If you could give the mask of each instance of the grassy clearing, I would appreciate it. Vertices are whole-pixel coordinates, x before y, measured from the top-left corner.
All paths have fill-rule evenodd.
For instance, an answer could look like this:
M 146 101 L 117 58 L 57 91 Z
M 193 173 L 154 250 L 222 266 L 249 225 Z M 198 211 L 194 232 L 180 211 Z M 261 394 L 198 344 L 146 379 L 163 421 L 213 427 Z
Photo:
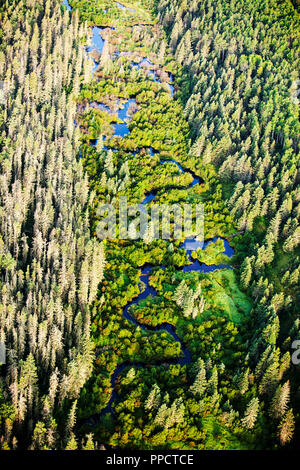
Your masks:
M 210 274 L 210 279 L 212 283 L 212 293 L 211 298 L 212 306 L 214 306 L 216 311 L 221 310 L 223 315 L 226 315 L 233 322 L 237 324 L 242 323 L 249 314 L 251 310 L 251 304 L 247 296 L 239 289 L 237 280 L 234 271 L 227 269 L 217 271 Z

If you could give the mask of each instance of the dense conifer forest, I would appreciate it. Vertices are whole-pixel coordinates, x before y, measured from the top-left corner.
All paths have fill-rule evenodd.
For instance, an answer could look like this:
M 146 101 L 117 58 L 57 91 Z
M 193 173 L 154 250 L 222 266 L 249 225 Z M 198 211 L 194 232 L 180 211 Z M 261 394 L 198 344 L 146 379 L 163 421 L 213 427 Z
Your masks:
M 299 441 L 300 395 L 299 355 L 294 345 L 300 343 L 299 290 L 300 265 L 299 112 L 299 3 L 288 0 L 154 0 L 113 1 L 109 0 L 0 0 L 0 343 L 5 344 L 6 360 L 0 367 L 0 450 L 58 450 L 131 449 L 228 450 L 295 449 Z M 134 224 L 129 224 L 127 239 L 102 237 L 100 206 L 104 204 L 116 209 L 118 221 L 120 203 L 126 196 L 128 205 L 139 204 L 141 213 L 159 205 L 204 205 L 204 246 L 191 252 L 184 237 L 156 238 L 150 216 L 146 216 L 147 229 L 139 239 Z

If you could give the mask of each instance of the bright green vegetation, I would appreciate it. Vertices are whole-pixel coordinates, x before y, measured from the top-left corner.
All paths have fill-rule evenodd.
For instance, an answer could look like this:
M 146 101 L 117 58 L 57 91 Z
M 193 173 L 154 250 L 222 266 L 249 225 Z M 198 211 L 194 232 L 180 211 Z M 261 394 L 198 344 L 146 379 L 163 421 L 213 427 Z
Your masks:
M 296 317 L 299 298 L 299 189 L 297 182 L 299 131 L 298 110 L 289 97 L 298 64 L 299 16 L 290 1 L 233 0 L 229 1 L 139 0 L 121 2 L 125 9 L 108 0 L 70 0 L 73 11 L 70 15 L 57 0 L 14 0 L 9 6 L 0 0 L 0 79 L 10 83 L 11 95 L 5 106 L 0 108 L 0 158 L 1 174 L 0 197 L 0 335 L 14 352 L 8 356 L 8 368 L 0 368 L 0 449 L 93 449 L 100 444 L 137 449 L 270 449 L 293 445 L 295 421 L 299 419 L 299 380 L 291 363 L 291 342 L 299 336 L 299 322 Z M 99 221 L 95 213 L 100 202 L 118 206 L 120 196 L 127 196 L 129 204 L 142 202 L 150 193 L 156 193 L 155 203 L 205 204 L 205 240 L 217 236 L 229 239 L 236 253 L 231 259 L 224 255 L 224 243 L 221 239 L 192 254 L 190 262 L 180 240 L 153 240 L 150 233 L 142 240 L 97 240 L 96 232 Z M 106 42 L 101 57 L 96 51 L 91 54 L 99 65 L 92 78 L 85 52 L 93 25 L 103 26 L 102 35 Z M 141 326 L 124 317 L 124 310 L 144 289 L 142 269 L 151 264 L 149 283 L 152 294 L 129 307 L 128 312 Z M 117 114 L 129 99 L 135 102 L 130 106 L 129 133 L 121 137 L 114 136 L 115 126 L 124 124 Z M 186 271 L 182 269 L 196 260 L 209 266 L 223 264 L 233 267 L 207 272 Z M 145 57 L 150 59 L 160 82 L 133 66 Z M 170 95 L 170 72 L 175 77 L 175 97 Z M 173 325 L 176 336 L 161 328 L 164 323 Z M 112 376 L 116 397 L 108 408 L 112 394 Z M 93 425 L 85 420 L 100 412 Z M 172 160 L 187 170 L 183 174 Z M 194 176 L 201 182 L 191 187 Z
M 91 25 L 104 26 L 118 26 L 124 24 L 127 26 L 137 24 L 149 24 L 153 23 L 153 18 L 151 14 L 152 0 L 139 0 L 125 1 L 117 2 L 128 8 L 120 8 L 114 0 L 91 0 L 88 2 L 85 0 L 70 0 L 69 3 L 71 7 L 78 10 L 81 20 L 86 21 Z
M 159 269 L 150 276 L 150 285 L 154 287 L 159 294 L 159 297 L 144 300 L 132 308 L 134 315 L 141 323 L 145 323 L 151 326 L 156 326 L 164 322 L 166 322 L 176 325 L 180 319 L 189 318 L 189 324 L 193 325 L 192 319 L 196 319 L 196 325 L 201 324 L 203 319 L 210 319 L 213 313 L 238 324 L 243 322 L 249 314 L 251 309 L 251 304 L 246 295 L 239 290 L 235 275 L 233 271 L 226 269 L 207 274 L 183 273 Z M 197 290 L 201 290 L 202 296 L 202 304 L 194 312 L 189 303 L 189 297 L 193 296 Z M 191 291 L 190 296 L 186 296 L 187 304 L 181 305 L 177 296 L 184 292 L 188 287 Z M 200 291 L 197 297 L 200 298 Z
M 198 259 L 201 263 L 205 263 L 206 265 L 219 264 L 226 264 L 230 263 L 230 259 L 224 254 L 224 241 L 221 239 L 217 239 L 217 241 L 208 245 L 205 250 L 199 249 L 192 253 L 192 259 Z
M 201 366 L 197 364 L 194 371 L 188 374 L 176 366 L 171 366 L 167 374 L 162 368 L 153 368 L 148 372 L 130 369 L 126 375 L 124 374 L 120 382 L 122 393 L 122 401 L 117 407 L 116 413 L 120 416 L 117 429 L 113 435 L 111 442 L 122 447 L 132 447 L 145 448 L 149 450 L 161 449 L 163 447 L 170 449 L 202 449 L 246 449 L 252 446 L 251 439 L 247 442 L 241 442 L 240 438 L 244 433 L 243 427 L 235 425 L 230 428 L 225 424 L 229 413 L 225 411 L 218 421 L 212 415 L 211 405 L 208 400 L 203 399 L 199 408 L 199 394 L 190 391 L 190 397 L 183 402 L 181 398 L 173 398 L 179 396 L 186 387 L 187 382 L 192 382 Z M 165 389 L 159 389 L 156 383 L 165 384 Z M 110 423 L 106 422 L 107 427 L 106 434 L 110 434 Z M 141 413 L 141 406 L 143 402 L 146 413 Z M 225 378 L 222 382 L 225 389 L 228 384 Z
M 212 298 L 216 306 L 217 306 L 227 314 L 231 321 L 235 323 L 241 323 L 250 312 L 251 308 L 251 304 L 248 297 L 239 289 L 234 272 L 230 270 L 215 272 L 212 276 L 213 289 L 212 290 Z
M 247 364 L 245 342 L 251 306 L 248 297 L 240 291 L 235 274 L 230 269 L 209 273 L 182 272 L 181 268 L 189 262 L 179 242 L 154 241 L 142 242 L 120 241 L 106 242 L 105 250 L 107 262 L 99 300 L 95 302 L 92 313 L 92 330 L 96 348 L 96 361 L 93 376 L 81 394 L 80 414 L 87 417 L 103 409 L 111 396 L 110 377 L 118 364 L 128 363 L 128 368 L 117 378 L 115 389 L 120 400 L 113 404 L 115 414 L 106 413 L 94 429 L 97 440 L 122 447 L 153 448 L 246 448 L 263 445 L 261 428 L 257 427 L 255 434 L 260 436 L 259 444 L 253 444 L 251 434 L 241 419 L 255 390 L 248 380 L 248 372 L 241 372 Z M 139 62 L 143 56 L 148 56 L 168 82 L 167 72 L 171 71 L 181 78 L 183 72 L 173 60 L 166 46 L 164 35 L 159 27 L 128 28 L 119 24 L 117 31 L 105 30 L 103 35 L 109 44 L 92 81 L 80 88 L 78 121 L 81 126 L 81 150 L 83 162 L 95 194 L 94 207 L 101 201 L 117 204 L 119 195 L 126 195 L 130 202 L 140 203 L 148 193 L 156 192 L 155 202 L 163 203 L 205 202 L 205 239 L 217 235 L 229 236 L 237 231 L 222 198 L 222 189 L 213 165 L 205 164 L 195 155 L 190 130 L 183 116 L 182 104 L 171 97 L 169 90 L 164 84 L 153 81 L 143 70 L 136 71 L 129 62 Z M 179 345 L 167 332 L 142 331 L 123 317 L 123 309 L 139 292 L 140 268 L 148 263 L 154 266 L 149 282 L 158 295 L 150 296 L 129 308 L 130 314 L 143 324 L 153 328 L 165 323 L 172 324 L 183 343 L 187 345 L 191 355 L 191 365 L 167 365 L 182 356 Z M 130 133 L 122 138 L 113 137 L 112 123 L 117 122 L 116 113 L 123 105 L 124 101 L 135 98 L 136 102 L 129 125 Z M 196 253 L 200 261 L 209 264 L 228 262 L 228 258 L 221 254 L 224 249 L 223 241 L 217 241 L 204 251 Z M 189 173 L 181 174 L 174 163 L 159 164 L 171 158 L 203 179 L 205 183 L 187 188 L 194 178 Z M 116 114 L 97 108 L 86 107 L 91 102 L 107 104 Z M 151 406 L 147 404 L 154 383 L 159 396 Z M 244 377 L 244 387 L 240 392 L 236 385 L 239 376 Z M 111 57 L 117 51 L 131 52 L 112 61 Z M 205 376 L 199 387 L 197 380 L 198 372 Z M 96 147 L 90 146 L 93 139 L 98 139 Z M 141 369 L 134 366 L 137 362 L 145 364 Z M 154 155 L 149 154 L 149 146 L 155 151 Z M 98 222 L 94 219 L 94 232 Z
M 123 105 L 122 99 L 136 98 L 137 108 L 129 124 L 130 134 L 122 138 L 112 137 L 113 129 L 111 124 L 118 121 L 116 116 L 100 109 L 88 108 L 78 117 L 83 132 L 81 149 L 84 163 L 97 196 L 95 204 L 102 200 L 108 201 L 121 195 L 126 195 L 129 202 L 140 203 L 145 195 L 153 191 L 157 191 L 156 203 L 205 203 L 206 220 L 206 237 L 230 234 L 235 231 L 234 227 L 222 200 L 221 187 L 213 170 L 199 166 L 196 159 L 189 155 L 190 141 L 189 128 L 182 115 L 182 108 L 179 103 L 173 100 L 163 84 L 157 83 L 146 76 L 145 72 L 133 70 L 127 57 L 122 57 L 114 62 L 107 60 L 105 66 L 96 75 L 99 79 L 83 86 L 79 100 L 84 105 L 89 101 L 100 102 L 111 106 L 115 111 Z M 174 163 L 158 164 L 163 161 L 172 159 L 179 162 L 185 167 L 205 179 L 203 184 L 186 189 L 193 179 L 190 173 L 181 174 Z M 105 145 L 116 152 L 102 152 L 101 140 L 106 136 Z M 161 64 L 160 69 L 165 71 L 176 67 L 169 62 Z M 143 41 L 147 44 L 151 42 L 151 29 L 147 29 Z M 91 139 L 100 139 L 96 149 L 88 145 Z M 111 32 L 112 39 L 116 34 L 120 40 L 124 38 L 118 27 L 118 32 Z M 153 157 L 149 155 L 149 146 L 157 152 Z M 158 64 L 162 62 L 152 53 L 153 62 Z M 161 44 L 157 41 L 157 54 L 161 49 Z M 163 40 L 160 33 L 157 40 Z M 113 86 L 110 77 L 114 77 Z M 116 50 L 112 46 L 111 53 Z

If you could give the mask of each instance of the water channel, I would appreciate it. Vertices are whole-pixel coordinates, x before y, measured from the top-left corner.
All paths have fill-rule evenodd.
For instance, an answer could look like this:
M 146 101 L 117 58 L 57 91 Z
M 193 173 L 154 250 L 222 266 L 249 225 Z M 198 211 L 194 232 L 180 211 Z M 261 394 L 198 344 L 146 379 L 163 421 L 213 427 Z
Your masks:
M 138 322 L 130 312 L 130 307 L 138 303 L 149 296 L 155 297 L 157 294 L 154 288 L 149 285 L 149 277 L 151 274 L 152 267 L 146 264 L 141 271 L 140 280 L 144 285 L 144 289 L 140 289 L 140 294 L 123 308 L 123 317 L 144 331 L 166 331 L 173 337 L 175 341 L 180 343 L 182 355 L 179 359 L 162 363 L 168 366 L 175 364 L 184 365 L 189 363 L 191 359 L 189 350 L 179 337 L 174 326 L 168 323 L 164 323 L 156 327 L 150 327 Z M 111 385 L 112 393 L 109 401 L 105 408 L 98 414 L 91 418 L 90 424 L 106 413 L 113 411 L 112 406 L 117 398 L 115 387 L 116 381 L 123 370 L 128 367 L 140 368 L 146 365 L 138 362 L 134 363 L 131 362 L 118 365 L 111 376 Z M 193 261 L 191 256 L 192 251 L 187 248 L 192 239 L 186 239 L 182 246 L 185 250 L 191 263 L 182 268 L 184 272 L 202 272 L 206 273 L 222 269 L 232 269 L 232 267 L 226 264 L 212 265 L 207 265 L 198 261 Z M 131 118 L 129 111 L 132 106 L 136 104 L 135 99 L 129 99 L 118 111 L 118 116 L 123 122 L 115 125 L 115 131 L 114 136 L 124 137 L 130 133 L 129 126 L 129 122 Z M 95 26 L 92 29 L 91 45 L 86 49 L 90 54 L 94 49 L 101 55 L 105 42 L 101 35 L 101 28 Z M 233 257 L 234 251 L 227 240 L 220 237 L 216 237 L 203 243 L 202 249 L 205 250 L 208 245 L 215 242 L 219 239 L 223 240 L 224 244 L 224 254 L 229 257 Z M 186 170 L 177 162 L 173 160 L 164 160 L 159 164 L 172 163 L 176 165 L 180 173 L 184 173 L 189 172 L 193 177 L 193 181 L 188 187 L 194 186 L 202 182 L 201 178 L 196 176 L 191 170 Z M 156 81 L 159 81 L 158 75 L 150 69 L 154 64 L 146 57 L 138 64 L 132 63 L 133 67 L 141 68 L 146 64 L 150 67 L 149 70 Z M 150 203 L 156 197 L 156 193 L 154 192 L 147 195 L 141 203 L 143 205 Z M 111 112 L 109 107 L 100 103 L 90 103 L 90 106 Z M 62 4 L 71 10 L 68 0 L 64 0 Z M 94 61 L 93 74 L 99 65 Z M 150 147 L 150 155 L 154 155 L 154 150 Z M 174 87 L 170 85 L 171 87 L 171 94 L 173 97 Z M 118 7 L 126 8 L 123 4 Z M 159 363 L 153 363 L 153 365 L 159 365 Z

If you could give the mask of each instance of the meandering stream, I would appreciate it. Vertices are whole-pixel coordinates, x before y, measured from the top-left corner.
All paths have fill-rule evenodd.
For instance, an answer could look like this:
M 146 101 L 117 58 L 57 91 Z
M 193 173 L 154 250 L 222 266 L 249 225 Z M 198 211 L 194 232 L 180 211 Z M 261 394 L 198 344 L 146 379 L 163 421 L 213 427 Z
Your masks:
M 153 365 L 165 364 L 168 366 L 175 364 L 184 365 L 190 362 L 191 356 L 189 351 L 177 334 L 174 326 L 168 323 L 164 323 L 156 327 L 150 327 L 138 322 L 130 313 L 130 306 L 138 303 L 149 296 L 153 297 L 157 295 L 155 289 L 149 285 L 149 277 L 151 274 L 152 267 L 147 265 L 142 268 L 141 273 L 140 280 L 145 286 L 144 290 L 140 289 L 140 294 L 128 304 L 124 307 L 123 314 L 124 318 L 139 327 L 145 331 L 166 331 L 173 337 L 175 341 L 180 343 L 182 357 L 173 361 L 162 361 Z M 226 264 L 214 265 L 207 265 L 198 261 L 193 261 L 191 257 L 192 251 L 188 250 L 187 246 L 191 239 L 187 239 L 182 245 L 186 252 L 191 263 L 182 268 L 184 272 L 194 271 L 206 273 L 225 268 L 232 269 L 232 267 Z M 145 364 L 137 362 L 129 362 L 117 366 L 111 377 L 111 383 L 112 393 L 109 402 L 103 410 L 93 418 L 98 418 L 108 412 L 112 412 L 112 406 L 117 398 L 115 390 L 115 386 L 117 379 L 122 371 L 128 366 L 135 367 L 145 367 Z M 124 137 L 130 133 L 128 124 L 131 118 L 129 113 L 130 107 L 137 102 L 133 99 L 129 99 L 118 111 L 118 116 L 123 122 L 115 125 L 114 131 L 114 136 Z M 87 49 L 88 54 L 95 50 L 101 55 L 106 41 L 101 37 L 101 30 L 106 29 L 94 26 L 92 30 L 91 44 Z M 160 82 L 159 76 L 154 69 L 154 65 L 146 56 L 138 63 L 132 63 L 132 67 L 143 68 L 146 66 L 147 73 L 153 77 L 155 81 Z M 186 170 L 177 162 L 173 160 L 160 161 L 160 164 L 171 163 L 176 165 L 180 173 L 190 173 L 193 177 L 193 181 L 188 187 L 194 186 L 203 182 L 200 177 L 194 175 L 191 170 Z M 224 253 L 229 257 L 233 257 L 234 251 L 227 240 L 220 237 L 216 237 L 205 242 L 202 248 L 204 251 L 208 245 L 220 239 L 224 240 Z M 156 193 L 152 192 L 145 197 L 141 204 L 146 205 L 155 199 Z M 101 103 L 90 103 L 90 107 L 97 107 L 108 112 L 112 112 L 109 107 Z M 72 10 L 67 0 L 63 0 L 63 4 L 70 10 Z M 98 64 L 94 59 L 93 75 L 97 69 Z M 174 89 L 173 85 L 168 84 L 170 88 L 170 93 L 173 97 Z M 150 147 L 149 151 L 150 155 L 154 155 L 155 151 Z M 118 4 L 119 8 L 128 8 L 121 4 Z M 173 81 L 172 75 L 170 80 Z

